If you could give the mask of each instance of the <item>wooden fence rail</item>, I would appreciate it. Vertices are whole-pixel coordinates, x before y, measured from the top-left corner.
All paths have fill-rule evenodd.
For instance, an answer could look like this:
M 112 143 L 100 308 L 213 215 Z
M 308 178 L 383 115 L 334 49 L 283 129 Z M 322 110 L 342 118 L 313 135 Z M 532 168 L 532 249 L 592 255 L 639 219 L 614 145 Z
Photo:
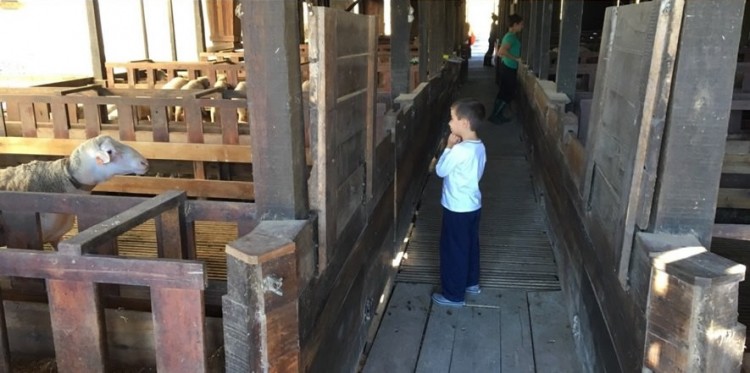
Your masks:
M 203 372 L 207 370 L 205 331 L 205 315 L 203 294 L 206 284 L 205 267 L 203 263 L 182 260 L 156 259 L 136 259 L 82 254 L 89 249 L 112 240 L 118 235 L 142 223 L 144 219 L 153 218 L 174 209 L 184 212 L 185 193 L 169 192 L 143 202 L 108 220 L 95 224 L 72 238 L 61 242 L 59 252 L 13 249 L 0 250 L 0 275 L 44 279 L 47 284 L 57 366 L 59 372 L 102 372 L 107 370 L 107 342 L 103 308 L 98 289 L 99 284 L 115 284 L 145 286 L 150 288 L 154 327 L 157 370 L 167 372 Z M 0 325 L 1 340 L 0 367 L 4 371 L 10 371 L 10 353 L 5 325 Z M 185 236 L 185 226 L 181 224 L 179 236 Z

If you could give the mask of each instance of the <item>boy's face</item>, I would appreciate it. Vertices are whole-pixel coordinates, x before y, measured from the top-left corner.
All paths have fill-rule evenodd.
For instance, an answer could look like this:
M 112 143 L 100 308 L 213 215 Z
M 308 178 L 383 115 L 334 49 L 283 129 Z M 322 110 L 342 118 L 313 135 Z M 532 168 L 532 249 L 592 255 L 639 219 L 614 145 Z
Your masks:
M 464 134 L 469 127 L 469 123 L 466 118 L 460 119 L 456 116 L 455 109 L 451 108 L 451 119 L 449 123 L 450 128 L 452 133 L 461 136 Z

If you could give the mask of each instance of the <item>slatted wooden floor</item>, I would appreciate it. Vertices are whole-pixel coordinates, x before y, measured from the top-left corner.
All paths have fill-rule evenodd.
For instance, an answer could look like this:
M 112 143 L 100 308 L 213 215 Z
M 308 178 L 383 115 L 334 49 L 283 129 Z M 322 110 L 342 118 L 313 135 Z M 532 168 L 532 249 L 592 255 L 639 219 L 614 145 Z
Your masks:
M 424 189 L 412 232 L 397 277 L 395 286 L 375 337 L 366 353 L 363 368 L 364 373 L 387 372 L 581 372 L 582 368 L 576 356 L 565 300 L 560 288 L 557 268 L 546 230 L 543 209 L 535 195 L 534 181 L 524 145 L 521 124 L 516 121 L 499 126 L 488 124 L 479 133 L 487 149 L 488 161 L 480 187 L 484 196 L 480 228 L 481 271 L 480 283 L 483 288 L 482 294 L 467 297 L 467 307 L 451 308 L 435 305 L 430 300 L 431 293 L 439 289 L 439 261 L 438 254 L 441 214 L 440 197 L 442 180 L 431 175 Z M 490 109 L 496 92 L 491 69 L 484 69 L 479 55 L 470 61 L 469 79 L 460 90 L 459 97 L 477 97 Z
M 200 221 L 195 223 L 195 233 L 198 259 L 205 262 L 208 278 L 212 280 L 226 280 L 226 261 L 225 248 L 226 244 L 237 239 L 237 224 L 229 222 L 206 222 Z M 157 245 L 154 221 L 150 220 L 120 236 L 117 238 L 119 255 L 126 257 L 134 257 L 157 258 L 157 253 L 156 249 Z M 65 239 L 78 233 L 77 225 L 65 235 Z

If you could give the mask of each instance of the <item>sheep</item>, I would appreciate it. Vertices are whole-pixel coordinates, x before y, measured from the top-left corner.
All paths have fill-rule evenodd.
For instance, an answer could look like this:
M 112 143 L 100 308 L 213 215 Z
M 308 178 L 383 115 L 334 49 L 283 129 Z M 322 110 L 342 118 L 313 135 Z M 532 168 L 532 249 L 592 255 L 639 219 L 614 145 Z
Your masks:
M 209 88 L 210 82 L 208 77 L 200 77 L 190 81 L 186 84 L 179 89 L 185 90 L 204 89 Z M 184 109 L 180 106 L 175 107 L 175 120 L 179 121 L 184 120 Z
M 74 149 L 69 157 L 51 161 L 34 161 L 16 166 L 0 169 L 0 190 L 9 191 L 19 191 L 88 194 L 98 184 L 106 181 L 117 175 L 132 174 L 142 175 L 149 169 L 148 161 L 137 151 L 133 148 L 105 135 L 86 140 Z M 51 243 L 55 249 L 63 236 L 73 227 L 74 215 L 47 213 L 40 213 L 40 220 L 43 243 Z
M 214 88 L 221 88 L 224 90 L 228 89 L 229 87 L 226 76 L 219 75 L 215 84 L 214 83 Z M 212 106 L 209 111 L 210 116 L 210 120 L 212 123 L 216 123 L 216 119 L 217 109 L 215 106 Z
M 181 88 L 189 83 L 188 79 L 181 76 L 177 76 L 162 86 L 161 89 L 166 90 L 177 90 Z M 168 120 L 172 121 L 175 120 L 175 107 L 168 107 L 167 112 Z
M 246 98 L 247 94 L 246 95 L 247 87 L 245 81 L 241 81 L 235 87 L 234 91 L 238 93 L 241 98 Z M 238 117 L 238 122 L 242 122 L 247 123 L 248 119 L 247 117 L 248 115 L 246 107 L 242 107 L 237 109 Z

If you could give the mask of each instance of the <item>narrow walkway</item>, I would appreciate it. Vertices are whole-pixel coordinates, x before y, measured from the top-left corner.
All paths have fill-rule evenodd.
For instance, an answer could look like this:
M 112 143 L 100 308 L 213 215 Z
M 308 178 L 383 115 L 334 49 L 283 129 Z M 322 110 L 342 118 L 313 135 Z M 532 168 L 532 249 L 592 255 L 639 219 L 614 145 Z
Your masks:
M 482 372 L 581 372 L 582 368 L 576 356 L 566 308 L 560 288 L 557 269 L 546 231 L 542 209 L 535 197 L 531 168 L 526 158 L 521 125 L 516 121 L 499 126 L 487 124 L 478 132 L 487 147 L 488 161 L 482 181 L 483 207 L 480 228 L 482 294 L 467 297 L 467 307 L 451 308 L 433 305 L 430 299 L 431 293 L 439 288 L 438 249 L 441 215 L 440 196 L 442 179 L 430 174 L 423 192 L 414 228 L 398 273 L 395 287 L 362 372 L 443 372 L 447 373 Z M 482 101 L 489 112 L 496 90 L 492 69 L 482 67 L 481 55 L 475 50 L 469 66 L 469 77 L 458 93 L 458 97 L 475 97 Z

